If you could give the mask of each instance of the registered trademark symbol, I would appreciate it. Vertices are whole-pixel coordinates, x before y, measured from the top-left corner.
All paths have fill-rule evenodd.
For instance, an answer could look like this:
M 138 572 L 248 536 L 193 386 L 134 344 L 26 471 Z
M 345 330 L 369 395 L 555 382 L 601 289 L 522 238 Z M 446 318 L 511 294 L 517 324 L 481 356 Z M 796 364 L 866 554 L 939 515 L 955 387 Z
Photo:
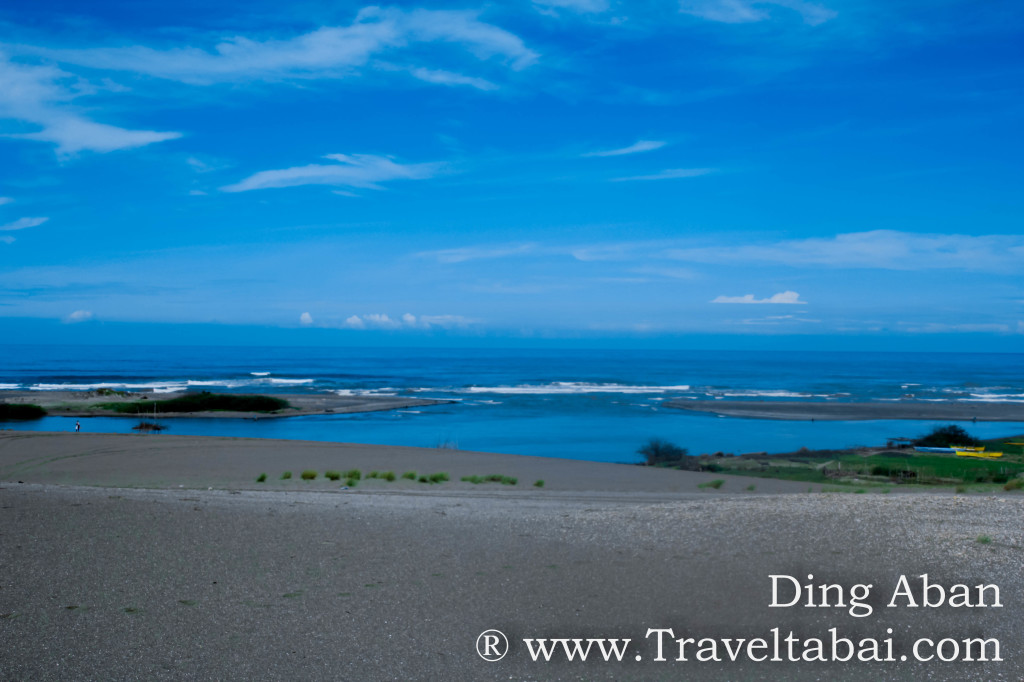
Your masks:
M 484 660 L 490 662 L 494 662 L 503 658 L 507 653 L 509 648 L 509 644 L 505 635 L 501 632 L 494 629 L 481 632 L 476 641 L 476 649 L 479 656 Z

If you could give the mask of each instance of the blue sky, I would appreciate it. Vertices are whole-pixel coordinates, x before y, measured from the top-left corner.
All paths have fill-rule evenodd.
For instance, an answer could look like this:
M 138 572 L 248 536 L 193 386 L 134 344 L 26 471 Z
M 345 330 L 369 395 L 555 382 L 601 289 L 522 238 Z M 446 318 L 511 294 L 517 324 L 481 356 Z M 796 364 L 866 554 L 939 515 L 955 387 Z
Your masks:
M 792 0 L 537 0 L 533 2 L 364 5 L 334 2 L 78 2 L 16 3 L 5 0 L 0 7 L 0 322 L 8 339 L 109 341 L 133 333 L 281 343 L 512 343 L 532 339 L 628 345 L 705 339 L 717 344 L 859 345 L 1013 350 L 1024 340 L 1022 122 L 1024 118 L 1024 10 L 1015 2 Z

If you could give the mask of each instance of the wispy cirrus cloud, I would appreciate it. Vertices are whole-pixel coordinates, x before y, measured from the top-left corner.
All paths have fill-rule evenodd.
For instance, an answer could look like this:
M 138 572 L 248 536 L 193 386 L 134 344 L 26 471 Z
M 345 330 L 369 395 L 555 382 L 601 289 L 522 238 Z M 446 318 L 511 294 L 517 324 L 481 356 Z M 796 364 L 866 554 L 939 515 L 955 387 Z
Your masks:
M 612 179 L 611 182 L 642 181 L 654 181 L 697 177 L 713 173 L 717 169 L 709 168 L 692 168 L 688 169 L 668 169 L 652 174 L 622 177 Z
M 758 22 L 770 19 L 773 15 L 772 9 L 781 8 L 798 13 L 807 25 L 818 25 L 837 17 L 837 12 L 821 5 L 803 0 L 680 0 L 679 12 L 711 21 L 732 24 Z
M 397 180 L 413 180 L 430 178 L 442 172 L 445 164 L 437 163 L 399 164 L 387 157 L 364 154 L 328 154 L 324 158 L 338 162 L 334 164 L 316 164 L 273 170 L 260 171 L 237 183 L 222 187 L 221 191 L 232 193 L 263 189 L 292 187 L 306 185 L 345 186 L 366 189 L 384 189 L 379 183 Z
M 778 293 L 766 298 L 756 299 L 753 294 L 733 297 L 727 296 L 719 296 L 712 300 L 711 303 L 726 304 L 771 304 L 794 305 L 804 305 L 808 302 L 800 300 L 800 294 L 794 291 L 786 291 Z
M 375 314 L 353 315 L 347 318 L 341 326 L 348 329 L 363 330 L 369 329 L 384 330 L 424 330 L 432 328 L 448 329 L 468 326 L 481 322 L 479 320 L 456 315 L 424 315 L 418 316 L 408 313 L 403 314 L 400 318 L 395 319 L 386 314 Z
M 585 157 L 606 157 L 627 155 L 651 151 L 664 147 L 667 143 L 663 141 L 640 140 L 633 144 L 626 147 L 607 150 L 603 150 L 586 153 L 581 156 Z
M 126 47 L 75 49 L 20 48 L 61 62 L 101 69 L 132 72 L 195 85 L 257 81 L 347 77 L 372 64 L 374 58 L 418 45 L 437 43 L 458 45 L 481 60 L 500 58 L 514 70 L 526 68 L 538 60 L 538 54 L 528 48 L 518 36 L 497 26 L 481 21 L 476 11 L 419 9 L 410 11 L 394 8 L 367 7 L 358 12 L 353 22 L 346 26 L 326 26 L 291 38 L 259 40 L 241 36 L 227 38 L 208 49 L 190 46 L 161 49 L 138 45 Z M 445 79 L 428 71 L 415 76 L 433 82 L 454 83 L 454 74 Z
M 416 253 L 414 257 L 434 259 L 441 263 L 458 263 L 475 260 L 505 258 L 515 256 L 523 256 L 537 252 L 538 245 L 534 243 L 524 243 L 522 244 L 508 244 L 489 246 L 476 246 L 437 250 Z
M 38 226 L 46 222 L 49 219 L 46 217 L 25 217 L 0 226 L 0 231 L 13 231 L 25 229 Z
M 566 9 L 580 13 L 599 13 L 607 11 L 610 7 L 608 0 L 534 0 L 533 5 L 543 12 L 550 12 L 557 9 Z
M 7 133 L 4 137 L 54 143 L 58 155 L 67 156 L 85 151 L 108 152 L 139 147 L 180 137 L 180 133 L 128 129 L 93 121 L 77 111 L 73 104 L 74 99 L 91 93 L 91 89 L 84 81 L 54 66 L 11 62 L 8 56 L 0 53 L 0 119 L 14 120 L 41 127 L 39 131 L 24 133 Z
M 847 233 L 826 237 L 778 241 L 770 243 L 671 249 L 665 250 L 665 256 L 679 261 L 710 263 L 761 263 L 794 266 L 818 266 L 899 270 L 1000 270 L 1018 269 L 1024 260 L 1024 235 L 978 235 L 911 233 L 887 230 L 876 230 L 867 232 Z

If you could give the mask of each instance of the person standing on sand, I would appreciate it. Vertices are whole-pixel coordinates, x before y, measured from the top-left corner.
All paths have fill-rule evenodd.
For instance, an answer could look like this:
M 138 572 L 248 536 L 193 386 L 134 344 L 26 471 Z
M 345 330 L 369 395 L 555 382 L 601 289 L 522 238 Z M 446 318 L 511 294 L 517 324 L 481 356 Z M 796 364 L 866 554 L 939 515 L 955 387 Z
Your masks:
M 76 420 L 75 429 L 75 431 L 76 433 L 80 431 L 80 421 Z

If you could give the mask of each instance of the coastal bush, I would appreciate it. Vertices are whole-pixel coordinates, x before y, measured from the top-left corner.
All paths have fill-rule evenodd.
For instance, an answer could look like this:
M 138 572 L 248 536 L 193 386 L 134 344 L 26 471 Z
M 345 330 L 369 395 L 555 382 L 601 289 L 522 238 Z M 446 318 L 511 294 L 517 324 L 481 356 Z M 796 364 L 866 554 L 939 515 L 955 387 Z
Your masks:
M 380 477 L 389 482 L 392 482 L 396 480 L 396 474 L 392 471 L 386 471 Z
M 342 476 L 346 478 L 351 479 L 360 480 L 362 477 L 361 471 L 358 469 L 352 469 L 343 473 Z
M 368 473 L 366 477 L 368 479 L 375 479 L 380 477 L 380 472 L 373 470 Z
M 474 484 L 480 484 L 485 480 L 480 476 L 472 475 L 470 476 L 463 476 L 460 480 L 463 482 L 468 482 Z
M 281 480 L 287 480 L 292 478 L 292 472 L 290 471 L 285 471 L 281 476 Z
M 706 489 L 710 488 L 718 490 L 725 482 L 723 479 L 716 479 L 703 483 L 697 485 L 698 489 Z
M 416 471 L 407 471 L 401 475 L 401 479 L 416 480 L 417 476 Z
M 359 479 L 355 478 L 349 478 L 345 480 L 345 485 L 349 487 L 356 487 L 359 481 Z
M 987 535 L 979 535 L 975 540 L 980 544 L 991 544 L 992 540 L 991 536 Z
M 256 482 L 264 483 L 267 479 L 267 475 L 266 473 L 262 473 L 257 477 Z
M 1012 480 L 1008 481 L 1004 486 L 1004 490 L 1008 491 L 1019 490 L 1024 489 L 1024 479 L 1019 478 Z
M 326 479 L 333 481 L 338 481 L 342 476 L 341 472 L 334 470 L 329 470 L 324 473 Z
M 542 479 L 540 479 L 536 481 L 535 480 L 534 487 L 543 488 L 546 482 Z
M 20 404 L 0 403 L 0 421 L 15 420 L 32 420 L 44 417 L 48 414 L 45 409 L 37 405 L 31 404 Z
M 928 447 L 976 446 L 983 445 L 980 440 L 970 435 L 962 428 L 956 425 L 949 425 L 935 428 L 929 433 L 912 441 L 915 446 Z
M 257 412 L 271 412 L 291 407 L 285 400 L 269 396 L 255 395 L 217 394 L 204 391 L 200 393 L 190 393 L 176 398 L 164 400 L 152 400 L 99 404 L 101 408 L 124 414 L 179 413 L 213 411 Z
M 671 442 L 658 438 L 652 438 L 645 444 L 638 449 L 637 453 L 643 457 L 644 463 L 648 466 L 653 466 L 669 464 L 681 461 L 688 455 L 688 450 L 677 446 Z
M 430 479 L 425 475 L 420 475 L 417 480 L 421 483 L 429 483 Z
M 314 480 L 318 477 L 318 472 L 314 470 L 303 470 L 300 477 L 304 480 Z
M 444 472 L 440 472 L 429 475 L 429 481 L 432 483 L 439 483 L 446 482 L 450 480 L 448 473 Z

